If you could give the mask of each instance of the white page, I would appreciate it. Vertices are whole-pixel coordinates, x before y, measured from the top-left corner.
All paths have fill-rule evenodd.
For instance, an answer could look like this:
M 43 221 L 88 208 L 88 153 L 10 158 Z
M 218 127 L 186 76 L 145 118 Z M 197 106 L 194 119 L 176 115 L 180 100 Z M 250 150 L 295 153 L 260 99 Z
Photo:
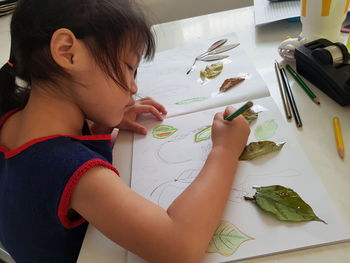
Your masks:
M 255 131 L 258 126 L 269 120 L 274 120 L 278 125 L 277 130 L 269 140 L 286 143 L 281 151 L 277 153 L 271 153 L 256 160 L 240 162 L 230 197 L 223 218 L 233 224 L 252 239 L 242 243 L 232 255 L 227 257 L 216 254 L 206 254 L 201 263 L 223 262 L 255 257 L 315 246 L 350 240 L 350 231 L 335 208 L 330 198 L 300 147 L 288 128 L 284 120 L 271 97 L 254 100 L 254 107 L 261 106 L 265 110 L 259 114 L 259 119 L 251 124 L 251 133 L 248 141 L 258 141 L 255 137 Z M 165 139 L 156 139 L 152 137 L 152 129 L 160 123 L 149 119 L 143 123 L 149 131 L 147 136 L 135 135 L 133 150 L 133 162 L 131 187 L 143 196 L 166 209 L 169 205 L 189 184 L 197 174 L 201 168 L 211 147 L 210 140 L 194 143 L 194 135 L 200 128 L 211 124 L 214 113 L 223 109 L 219 108 L 167 119 L 162 123 L 179 129 L 173 135 Z M 279 221 L 269 214 L 260 210 L 252 203 L 243 199 L 244 195 L 252 196 L 255 192 L 251 186 L 267 186 L 270 185 L 282 185 L 296 191 L 313 209 L 317 216 L 327 222 L 327 224 L 318 221 L 295 223 Z M 144 261 L 128 252 L 128 263 L 139 263 Z M 235 105 L 236 109 L 241 105 Z
M 214 39 L 204 40 L 183 47 L 162 52 L 156 53 L 155 58 L 151 63 L 142 63 L 138 70 L 137 82 L 138 86 L 138 94 L 144 97 L 148 96 L 153 98 L 164 105 L 168 111 L 168 117 L 215 107 L 223 106 L 232 103 L 237 103 L 251 99 L 269 96 L 269 91 L 261 77 L 248 57 L 241 46 L 239 46 L 229 51 L 222 53 L 229 55 L 229 58 L 223 60 L 224 68 L 220 75 L 214 79 L 210 80 L 204 84 L 200 83 L 199 73 L 205 66 L 218 62 L 197 62 L 195 70 L 186 76 L 186 72 L 191 66 L 195 57 L 202 53 L 213 43 L 222 38 L 229 39 L 225 45 L 239 42 L 235 34 L 225 35 Z M 225 79 L 245 75 L 245 80 L 230 90 L 224 93 L 220 93 L 219 89 Z M 206 98 L 203 101 L 182 105 L 175 104 L 191 98 Z
M 259 25 L 280 20 L 295 17 L 300 17 L 300 1 L 289 1 L 271 2 L 267 0 L 254 0 L 255 25 Z

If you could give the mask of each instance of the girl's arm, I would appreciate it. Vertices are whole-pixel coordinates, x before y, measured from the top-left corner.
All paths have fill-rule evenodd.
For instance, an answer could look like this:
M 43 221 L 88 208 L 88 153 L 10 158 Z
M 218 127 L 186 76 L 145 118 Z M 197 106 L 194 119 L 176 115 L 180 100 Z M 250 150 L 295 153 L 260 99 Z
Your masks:
M 214 121 L 212 137 L 213 141 L 213 147 L 202 170 L 193 182 L 170 206 L 167 211 L 147 200 L 132 190 L 119 179 L 114 172 L 106 168 L 100 167 L 92 168 L 81 178 L 74 191 L 71 198 L 71 207 L 109 238 L 115 242 L 150 262 L 183 262 L 197 262 L 201 259 L 216 228 L 222 216 L 223 211 L 230 192 L 233 179 L 237 166 L 239 156 L 245 145 L 249 132 L 249 128 L 243 117 L 238 117 L 233 122 L 223 121 L 223 114 L 217 114 Z M 225 115 L 229 114 L 228 110 Z

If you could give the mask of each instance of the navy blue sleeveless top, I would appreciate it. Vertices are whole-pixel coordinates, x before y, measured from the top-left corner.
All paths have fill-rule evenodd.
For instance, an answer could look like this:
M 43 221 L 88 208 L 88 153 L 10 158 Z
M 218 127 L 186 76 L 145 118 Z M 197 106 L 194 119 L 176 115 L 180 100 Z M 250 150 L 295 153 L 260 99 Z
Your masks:
M 116 169 L 111 165 L 112 157 L 110 135 L 98 135 L 74 136 L 54 135 L 33 140 L 13 150 L 9 150 L 5 147 L 0 146 L 0 241 L 17 263 L 29 262 L 39 263 L 44 262 L 60 262 L 65 263 L 76 262 L 88 224 L 83 218 L 69 210 L 69 200 L 75 186 L 86 171 L 95 166 L 104 166 L 118 173 Z M 0 121 L 1 126 L 12 113 L 8 113 Z

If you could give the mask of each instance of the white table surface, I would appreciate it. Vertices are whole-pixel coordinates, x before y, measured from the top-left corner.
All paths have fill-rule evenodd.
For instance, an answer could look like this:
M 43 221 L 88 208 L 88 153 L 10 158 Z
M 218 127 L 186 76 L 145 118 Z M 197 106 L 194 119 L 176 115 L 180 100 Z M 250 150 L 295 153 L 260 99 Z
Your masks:
M 350 107 L 341 107 L 315 87 L 313 90 L 321 102 L 321 106 L 312 103 L 303 90 L 296 86 L 291 82 L 296 102 L 304 125 L 302 129 L 297 129 L 293 120 L 288 124 L 330 195 L 335 205 L 346 222 L 350 225 L 350 112 Z M 235 32 L 239 39 L 241 44 L 266 83 L 272 96 L 283 115 L 284 112 L 274 71 L 273 64 L 275 59 L 280 60 L 277 51 L 278 44 L 287 36 L 297 36 L 301 31 L 301 24 L 297 22 L 280 21 L 255 28 L 253 7 L 248 7 L 161 24 L 154 26 L 157 37 L 157 51 L 172 49 L 201 39 L 212 38 Z M 341 263 L 350 262 L 350 242 L 337 244 L 295 251 L 236 262 L 257 263 L 289 263 L 293 262 L 314 263 Z M 79 263 L 110 263 L 126 263 L 126 251 L 106 238 L 97 230 L 93 226 L 89 226 L 78 260 Z M 114 163 L 125 182 L 130 183 L 132 146 L 132 134 L 121 131 L 117 138 L 117 145 L 114 149 Z M 0 64 L 7 62 L 10 42 L 8 29 L 10 16 L 0 18 Z M 338 116 L 341 120 L 345 146 L 347 151 L 344 161 L 338 157 L 335 145 L 332 122 L 332 116 Z

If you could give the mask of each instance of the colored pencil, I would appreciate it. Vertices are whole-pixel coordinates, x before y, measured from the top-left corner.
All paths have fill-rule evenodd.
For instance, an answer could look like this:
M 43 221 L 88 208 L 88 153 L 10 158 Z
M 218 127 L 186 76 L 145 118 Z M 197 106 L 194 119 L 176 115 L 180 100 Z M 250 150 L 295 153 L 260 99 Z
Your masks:
M 335 132 L 336 145 L 338 153 L 338 154 L 342 160 L 343 158 L 344 160 L 345 152 L 343 140 L 341 128 L 340 121 L 338 117 L 334 117 L 333 120 L 334 134 Z
M 286 97 L 285 90 L 284 92 L 283 84 L 281 78 L 280 67 L 278 62 L 276 60 L 274 65 L 275 67 L 276 79 L 277 77 L 280 92 L 286 117 L 287 119 L 291 119 L 292 118 L 290 106 L 288 101 Z
M 297 108 L 291 88 L 289 84 L 288 78 L 284 69 L 285 68 L 281 68 L 280 73 L 281 71 L 281 74 L 288 100 L 290 104 L 294 118 L 295 118 L 296 126 L 299 127 L 297 128 L 302 127 L 302 122 Z
M 246 111 L 253 106 L 253 102 L 251 101 L 246 102 L 243 106 L 242 106 L 234 112 L 225 118 L 225 120 L 231 121 L 235 118 L 241 114 Z
M 319 99 L 317 97 L 307 85 L 301 78 L 294 70 L 291 66 L 287 64 L 286 67 L 289 72 L 299 85 L 306 93 L 311 99 L 313 102 L 319 105 L 320 105 Z

